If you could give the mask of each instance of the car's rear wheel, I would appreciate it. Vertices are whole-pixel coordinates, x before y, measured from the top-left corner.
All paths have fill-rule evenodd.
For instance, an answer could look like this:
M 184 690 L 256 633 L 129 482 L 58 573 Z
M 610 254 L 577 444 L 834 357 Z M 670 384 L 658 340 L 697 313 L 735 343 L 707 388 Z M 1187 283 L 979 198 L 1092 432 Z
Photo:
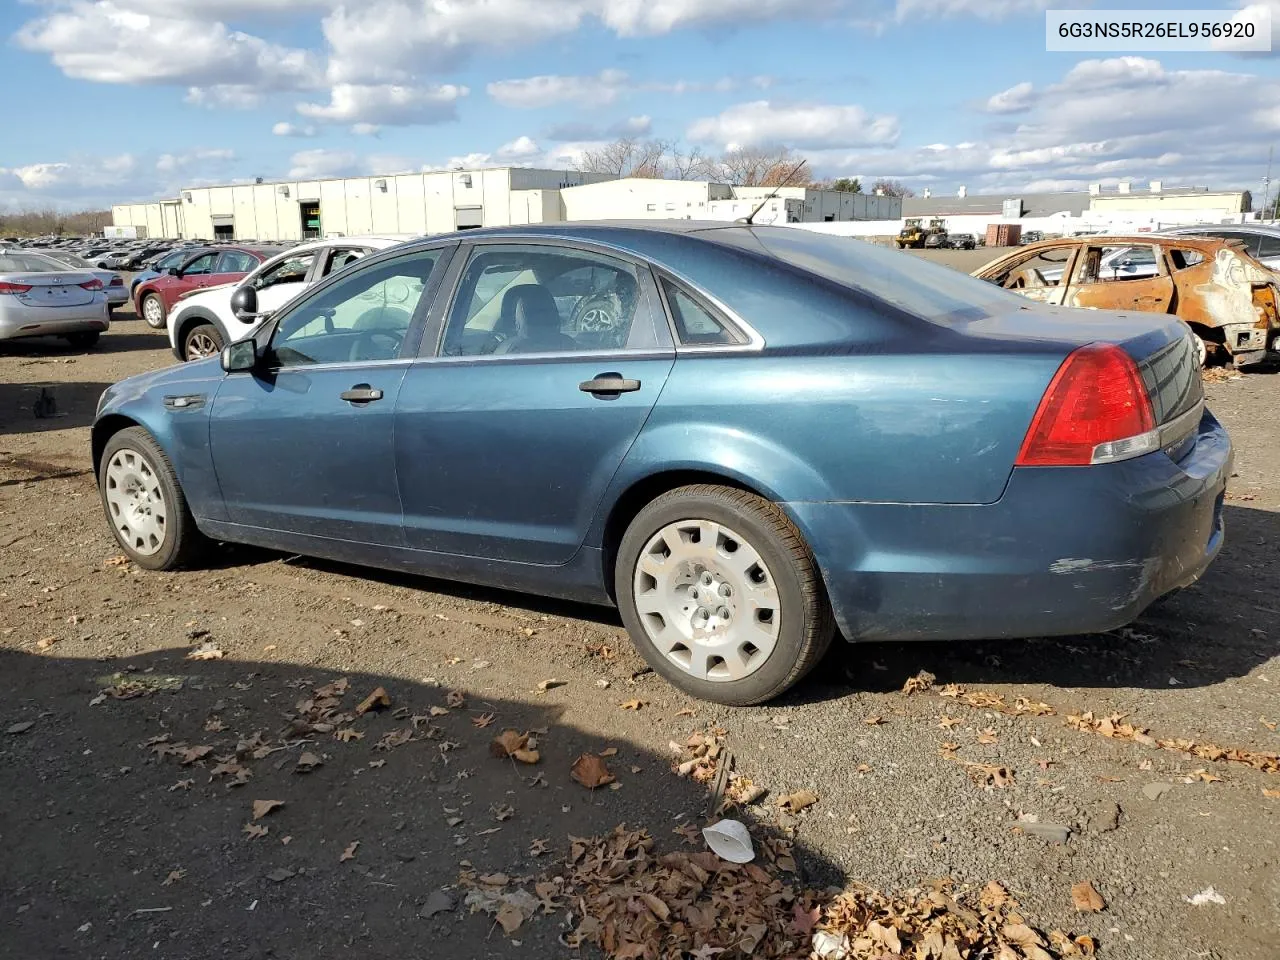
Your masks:
M 183 339 L 183 356 L 188 361 L 194 361 L 217 355 L 222 349 L 224 345 L 223 337 L 215 325 L 205 323 L 193 327 L 187 331 Z
M 195 559 L 207 542 L 196 526 L 171 464 L 163 451 L 146 430 L 140 427 L 131 427 L 114 434 L 105 445 L 99 469 L 99 489 L 107 520 L 118 543 L 132 562 L 146 569 L 166 570 L 189 564 Z
M 66 339 L 71 346 L 80 349 L 87 349 L 96 345 L 100 338 L 100 331 L 82 331 L 66 335 Z
M 615 564 L 615 591 L 622 617 L 638 651 L 655 670 L 674 685 L 699 698 L 729 705 L 752 705 L 776 697 L 803 677 L 822 658 L 834 635 L 833 619 L 817 566 L 798 530 L 775 504 L 744 491 L 712 485 L 693 485 L 672 490 L 651 502 L 633 519 L 622 539 Z
M 142 318 L 148 326 L 154 329 L 164 328 L 167 314 L 162 300 L 157 294 L 148 293 L 143 298 L 140 304 Z

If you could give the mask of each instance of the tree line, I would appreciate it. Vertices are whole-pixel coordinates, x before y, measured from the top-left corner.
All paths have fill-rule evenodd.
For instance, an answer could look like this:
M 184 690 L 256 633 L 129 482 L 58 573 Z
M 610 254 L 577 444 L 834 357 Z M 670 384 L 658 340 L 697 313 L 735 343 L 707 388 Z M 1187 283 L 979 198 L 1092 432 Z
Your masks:
M 814 179 L 806 158 L 799 157 L 788 147 L 757 148 L 745 147 L 734 148 L 717 155 L 709 154 L 696 147 L 683 148 L 675 141 L 656 139 L 621 138 L 594 149 L 585 151 L 575 165 L 583 172 L 609 174 L 620 177 L 684 180 L 707 180 L 744 186 L 802 186 L 862 194 L 863 187 L 859 178 Z M 869 192 L 893 196 L 914 196 L 913 192 L 899 181 L 882 178 L 873 183 Z
M 101 234 L 105 226 L 112 224 L 112 213 L 108 210 L 93 210 L 67 213 L 49 209 L 0 213 L 0 237 L 22 237 L 55 235 L 84 236 Z

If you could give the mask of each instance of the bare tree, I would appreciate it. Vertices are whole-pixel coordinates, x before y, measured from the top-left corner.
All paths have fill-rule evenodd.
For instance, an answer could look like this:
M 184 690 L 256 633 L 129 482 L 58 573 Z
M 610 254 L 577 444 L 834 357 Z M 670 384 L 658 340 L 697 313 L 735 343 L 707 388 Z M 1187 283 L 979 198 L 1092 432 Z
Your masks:
M 101 233 L 105 225 L 111 224 L 112 216 L 110 210 L 63 213 L 50 209 L 37 211 L 33 210 L 0 214 L 0 236 L 87 235 Z
M 667 178 L 679 180 L 720 180 L 720 171 L 718 162 L 694 146 L 685 151 L 673 147 L 666 165 Z
M 807 166 L 807 161 L 797 158 L 788 147 L 766 148 L 750 148 L 740 147 L 726 152 L 719 160 L 721 178 L 733 184 L 745 186 L 777 186 L 786 180 L 787 185 L 800 186 L 807 185 L 811 180 Z
M 915 197 L 914 191 L 904 185 L 901 181 L 881 178 L 872 185 L 872 193 L 895 197 Z
M 666 154 L 670 146 L 668 142 L 660 140 L 638 140 L 634 138 L 620 138 L 597 149 L 585 151 L 577 163 L 578 169 L 585 172 L 610 174 L 620 177 L 635 177 L 660 178 L 664 176 Z

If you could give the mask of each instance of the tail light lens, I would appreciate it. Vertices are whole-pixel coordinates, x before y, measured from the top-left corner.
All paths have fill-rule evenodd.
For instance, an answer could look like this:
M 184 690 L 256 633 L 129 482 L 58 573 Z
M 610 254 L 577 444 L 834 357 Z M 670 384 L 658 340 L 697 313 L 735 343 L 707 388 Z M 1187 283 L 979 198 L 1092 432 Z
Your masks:
M 13 295 L 27 293 L 33 288 L 30 285 L 0 281 L 0 294 L 9 294 Z
M 118 276 L 113 276 L 109 284 L 108 285 L 112 287 L 119 286 L 123 286 L 123 279 Z
M 103 282 L 99 279 L 95 278 L 91 280 L 78 285 L 85 289 L 92 291 L 103 290 Z
M 1120 347 L 1110 344 L 1090 344 L 1073 351 L 1059 368 L 1041 400 L 1016 462 L 1020 466 L 1068 466 L 1087 465 L 1131 458 L 1159 449 L 1159 439 L 1151 404 L 1135 362 Z

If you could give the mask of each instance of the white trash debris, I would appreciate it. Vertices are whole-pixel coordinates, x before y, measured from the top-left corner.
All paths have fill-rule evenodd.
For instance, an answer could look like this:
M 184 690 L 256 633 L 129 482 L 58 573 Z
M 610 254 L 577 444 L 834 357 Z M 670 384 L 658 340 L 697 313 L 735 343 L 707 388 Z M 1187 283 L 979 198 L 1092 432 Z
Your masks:
M 724 860 L 740 864 L 749 862 L 754 859 L 755 854 L 750 835 L 745 825 L 737 820 L 725 819 L 703 829 L 703 836 L 711 850 Z
M 811 945 L 812 953 L 825 960 L 843 960 L 848 954 L 850 947 L 850 943 L 847 935 L 833 933 L 826 931 L 818 931 L 813 934 Z
M 1203 906 L 1211 903 L 1221 905 L 1227 904 L 1225 898 L 1210 885 L 1202 891 L 1190 897 L 1183 897 L 1187 902 L 1195 906 Z

